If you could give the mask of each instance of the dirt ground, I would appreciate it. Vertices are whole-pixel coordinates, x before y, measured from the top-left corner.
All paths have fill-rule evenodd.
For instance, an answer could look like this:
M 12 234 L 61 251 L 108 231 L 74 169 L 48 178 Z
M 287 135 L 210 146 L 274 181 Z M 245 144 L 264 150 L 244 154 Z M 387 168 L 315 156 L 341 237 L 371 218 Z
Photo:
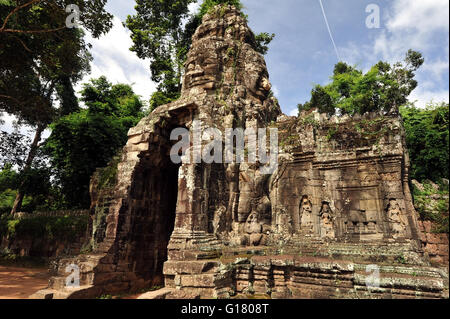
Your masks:
M 50 277 L 47 268 L 23 268 L 4 266 L 0 266 L 0 299 L 26 299 L 35 292 L 41 289 L 46 288 Z

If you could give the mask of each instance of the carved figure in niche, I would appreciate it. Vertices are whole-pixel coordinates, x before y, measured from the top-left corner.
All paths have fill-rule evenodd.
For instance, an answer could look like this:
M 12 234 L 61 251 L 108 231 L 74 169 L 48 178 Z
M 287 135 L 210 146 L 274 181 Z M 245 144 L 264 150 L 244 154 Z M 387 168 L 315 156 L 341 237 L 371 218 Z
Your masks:
M 256 210 L 260 219 L 263 223 L 264 225 L 269 224 L 271 224 L 272 214 L 272 209 L 271 202 L 268 196 L 262 196 L 264 197 L 260 198 L 257 204 Z M 263 231 L 266 232 L 266 230 Z
M 245 222 L 251 212 L 252 208 L 252 201 L 254 192 L 254 188 L 253 181 L 249 175 L 245 172 L 240 172 L 239 177 L 239 192 L 238 215 L 238 222 Z
M 262 244 L 264 235 L 263 232 L 263 224 L 259 219 L 258 213 L 254 211 L 248 216 L 246 223 L 245 224 L 245 230 L 247 242 L 251 245 L 256 246 Z
M 288 235 L 292 234 L 292 219 L 290 215 L 286 209 L 284 208 L 280 208 L 278 213 L 276 217 L 276 230 L 279 234 Z
M 334 218 L 333 214 L 329 205 L 329 203 L 325 202 L 323 202 L 320 213 L 320 225 L 321 237 L 329 238 L 331 239 L 335 238 L 334 222 Z
M 213 229 L 213 233 L 217 235 L 219 238 L 223 237 L 221 236 L 227 232 L 228 232 L 228 220 L 227 211 L 226 207 L 222 206 L 220 206 L 214 213 L 214 217 L 212 223 Z
M 389 203 L 387 207 L 387 214 L 388 220 L 391 224 L 391 228 L 393 235 L 394 238 L 403 237 L 406 235 L 406 224 L 401 214 L 401 209 L 399 205 L 395 199 L 390 199 Z
M 300 211 L 300 229 L 308 233 L 313 233 L 314 220 L 312 210 L 312 204 L 310 200 L 309 201 L 308 196 L 304 195 L 302 198 L 299 211 Z
M 229 198 L 227 211 L 227 215 L 231 218 L 233 222 L 238 222 L 238 215 L 237 210 L 238 212 L 239 194 L 239 165 L 235 163 L 231 163 L 228 167 L 226 171 L 226 178 L 229 184 Z

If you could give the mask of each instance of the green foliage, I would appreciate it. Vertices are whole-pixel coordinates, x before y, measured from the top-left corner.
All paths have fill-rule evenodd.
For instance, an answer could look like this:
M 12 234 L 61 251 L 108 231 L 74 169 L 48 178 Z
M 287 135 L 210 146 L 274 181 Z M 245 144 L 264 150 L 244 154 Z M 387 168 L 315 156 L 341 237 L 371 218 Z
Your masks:
M 335 106 L 330 95 L 328 93 L 322 86 L 318 85 L 311 92 L 312 97 L 310 102 L 308 102 L 303 105 L 299 104 L 298 107 L 300 113 L 304 110 L 309 110 L 315 107 L 317 107 L 320 113 L 326 113 L 332 116 L 335 112 Z
M 17 192 L 17 190 L 7 189 L 5 189 L 0 192 L 0 216 L 8 214 L 11 210 L 11 208 L 13 205 Z M 23 203 L 23 210 L 29 211 L 32 202 L 32 198 L 28 196 L 25 196 Z
M 327 135 L 327 140 L 330 141 L 335 135 L 338 131 L 339 128 L 337 127 L 332 127 L 330 128 L 329 129 Z
M 108 165 L 108 166 L 102 169 L 101 169 L 99 181 L 99 188 L 101 189 L 106 187 L 110 187 L 114 185 L 116 181 L 117 173 L 118 169 L 118 165 L 120 161 L 120 156 L 115 156 L 112 160 Z
M 266 32 L 262 32 L 264 33 L 257 34 L 255 37 L 256 43 L 256 51 L 264 55 L 267 54 L 269 48 L 268 46 L 272 41 L 275 37 L 275 35 L 274 33 L 270 34 Z
M 142 110 L 143 104 L 128 85 L 121 84 L 111 85 L 104 76 L 84 85 L 81 94 L 87 108 L 63 117 L 51 125 L 52 132 L 45 146 L 47 152 L 51 157 L 52 164 L 56 170 L 58 181 L 62 188 L 63 196 L 70 208 L 83 208 L 88 207 L 90 202 L 88 189 L 91 175 L 99 167 L 105 167 L 114 155 L 125 145 L 129 128 L 135 126 L 143 116 Z
M 180 97 L 180 93 L 178 92 L 169 92 L 157 91 L 152 94 L 152 95 L 150 99 L 149 110 L 151 112 L 161 105 L 164 105 L 176 100 Z
M 2 170 L 0 172 L 0 191 L 4 191 L 4 190 L 13 188 L 17 186 L 19 177 L 17 172 L 16 171 L 12 169 L 12 165 L 8 163 L 6 163 Z
M 439 233 L 449 233 L 449 198 L 448 200 L 449 190 L 448 185 L 440 185 L 440 190 L 435 190 L 427 181 L 423 183 L 424 190 L 419 190 L 417 187 L 413 186 L 414 205 L 420 216 L 420 220 L 432 221 L 435 226 L 432 232 Z
M 406 139 L 411 161 L 411 168 L 410 172 L 411 178 L 421 181 L 428 179 L 435 181 L 439 180 L 443 177 L 448 179 L 449 173 L 449 104 L 429 104 L 424 110 L 411 105 L 400 108 L 400 112 L 403 118 L 406 135 Z
M 223 18 L 225 14 L 226 6 L 230 5 L 236 7 L 240 12 L 244 7 L 240 0 L 203 0 L 202 4 L 199 11 L 196 16 L 200 22 L 204 15 L 208 13 L 211 14 L 215 14 L 219 18 Z M 241 16 L 248 22 L 248 16 L 241 12 Z M 216 11 L 216 6 L 218 8 Z
M 91 57 L 88 51 L 89 46 L 84 40 L 84 32 L 78 28 L 66 28 L 66 21 L 68 14 L 65 10 L 67 5 L 72 4 L 78 5 L 81 13 L 81 24 L 96 37 L 108 31 L 112 25 L 112 16 L 104 11 L 106 0 L 50 0 L 35 2 L 31 5 L 27 5 L 28 1 L 13 1 L 0 3 L 0 21 L 6 22 L 5 27 L 0 29 L 0 54 L 2 58 L 0 62 L 0 110 L 17 116 L 20 121 L 33 125 L 45 125 L 49 123 L 62 112 L 66 114 L 77 107 L 72 84 L 80 80 L 85 72 L 89 71 L 89 64 Z M 61 102 L 61 108 L 57 108 L 53 103 L 55 98 Z M 19 5 L 23 6 L 10 15 Z
M 191 34 L 186 34 L 184 31 L 182 21 L 188 18 L 189 11 L 188 6 L 196 0 L 183 0 L 169 1 L 161 0 L 157 1 L 151 0 L 136 0 L 136 14 L 133 16 L 127 16 L 126 25 L 131 32 L 131 37 L 133 41 L 133 45 L 130 50 L 136 52 L 137 56 L 142 59 L 149 58 L 151 62 L 150 67 L 153 81 L 159 84 L 158 90 L 165 94 L 179 92 L 181 89 L 181 79 L 183 63 L 185 61 Z M 192 26 L 192 20 L 188 25 L 195 31 L 196 27 Z
M 201 19 L 206 13 L 211 13 L 215 6 L 220 5 L 230 5 L 235 6 L 238 10 L 242 10 L 243 6 L 240 0 L 204 0 L 201 6 L 200 7 L 199 13 L 198 13 Z
M 49 124 L 59 117 L 78 110 L 78 103 L 72 86 L 81 79 L 90 69 L 90 62 L 92 58 L 89 52 L 90 44 L 85 42 L 83 28 L 67 28 L 66 21 L 69 15 L 65 8 L 70 4 L 78 6 L 81 14 L 80 18 L 82 26 L 96 38 L 110 30 L 112 23 L 112 15 L 103 10 L 107 0 L 72 0 L 24 1 L 18 0 L 0 3 L 0 57 L 0 112 L 5 112 L 15 116 L 19 124 L 26 124 L 36 128 L 35 139 L 23 149 L 23 153 L 28 150 L 25 162 L 21 170 L 24 176 L 28 175 L 40 147 L 39 142 L 42 134 Z M 11 212 L 19 210 L 22 203 L 24 186 L 31 190 L 31 185 L 26 185 L 27 179 L 22 179 L 18 188 L 17 200 Z
M 320 126 L 320 122 L 316 120 L 315 119 L 313 114 L 310 114 L 305 117 L 300 118 L 299 123 L 300 126 L 311 126 L 315 128 L 317 128 Z
M 89 216 L 68 216 L 56 217 L 39 216 L 37 217 L 31 217 L 20 219 L 15 219 L 3 217 L 0 217 L 0 231 L 1 235 L 17 238 L 31 238 L 50 239 L 74 241 L 81 237 L 85 234 L 88 223 Z
M 396 258 L 396 262 L 402 264 L 406 264 L 407 262 L 405 256 L 402 254 L 398 255 Z
M 6 164 L 0 172 L 0 215 L 5 214 L 10 212 L 17 194 L 17 190 L 19 189 L 28 195 L 26 197 L 25 195 L 21 211 L 30 212 L 38 208 L 42 208 L 46 206 L 49 200 L 50 194 L 52 190 L 52 186 L 50 183 L 50 170 L 45 167 L 33 167 L 28 170 L 19 173 L 13 169 L 11 164 Z
M 409 94 L 417 87 L 417 83 L 414 79 L 416 70 L 422 65 L 424 61 L 421 54 L 415 51 L 409 50 L 403 63 L 398 62 L 392 65 L 381 61 L 375 65 L 365 74 L 360 70 L 341 62 L 336 64 L 330 84 L 324 86 L 318 85 L 312 90 L 311 96 L 311 100 L 303 105 L 299 104 L 299 111 L 317 108 L 320 112 L 334 115 L 338 109 L 340 114 L 363 114 L 367 112 L 396 110 L 401 106 L 406 104 Z

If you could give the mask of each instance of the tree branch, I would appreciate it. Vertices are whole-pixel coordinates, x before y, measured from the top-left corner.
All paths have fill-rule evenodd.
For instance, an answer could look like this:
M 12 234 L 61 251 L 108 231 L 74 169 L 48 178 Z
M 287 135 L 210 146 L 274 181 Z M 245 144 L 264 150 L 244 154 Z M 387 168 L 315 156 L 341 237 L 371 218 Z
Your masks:
M 26 51 L 31 52 L 33 51 L 31 50 L 30 50 L 20 38 L 16 36 L 12 36 L 19 41 L 25 49 Z
M 13 100 L 14 101 L 18 104 L 21 104 L 21 102 L 17 99 L 11 96 L 4 95 L 0 94 L 0 98 L 1 97 Z
M 4 32 L 6 25 L 11 16 L 15 13 L 21 9 L 22 9 L 28 6 L 33 5 L 33 4 L 42 1 L 40 0 L 33 0 L 20 6 L 18 6 L 9 13 L 7 17 L 6 17 L 4 22 L 1 28 L 0 27 L 0 32 Z
M 55 32 L 67 28 L 64 26 L 59 28 L 44 30 L 26 30 L 8 29 L 0 30 L 0 32 L 19 33 L 31 34 L 38 33 L 46 33 Z
M 5 19 L 1 28 L 0 27 L 0 32 L 17 33 L 31 34 L 40 33 L 46 33 L 55 32 L 61 30 L 65 28 L 65 26 L 53 29 L 43 30 L 25 30 L 9 29 L 5 29 L 8 21 L 12 15 L 21 9 L 37 3 L 43 1 L 41 0 L 33 0 L 20 6 L 18 6 L 8 14 L 8 15 Z M 26 48 L 26 46 L 22 43 L 27 50 L 31 52 L 30 50 Z

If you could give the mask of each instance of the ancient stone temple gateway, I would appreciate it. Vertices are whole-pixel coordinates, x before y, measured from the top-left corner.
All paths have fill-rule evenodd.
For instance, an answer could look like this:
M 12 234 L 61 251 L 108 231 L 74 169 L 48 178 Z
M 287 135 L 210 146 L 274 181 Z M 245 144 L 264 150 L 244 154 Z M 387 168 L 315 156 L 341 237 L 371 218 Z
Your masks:
M 92 180 L 92 252 L 59 261 L 48 288 L 34 295 L 39 298 L 88 298 L 162 285 L 166 288 L 155 296 L 170 298 L 228 298 L 238 295 L 269 296 L 273 298 L 448 298 L 448 276 L 440 269 L 431 267 L 420 245 L 418 223 L 408 184 L 409 163 L 401 118 L 397 114 L 331 117 L 313 112 L 302 114 L 297 118 L 283 115 L 276 99 L 272 97 L 268 73 L 263 56 L 255 51 L 255 39 L 241 13 L 231 6 L 206 15 L 196 33 L 188 56 L 181 98 L 176 102 L 160 107 L 129 131 L 128 142 L 121 155 L 112 188 L 100 188 L 99 173 Z M 176 127 L 191 129 L 194 119 L 223 131 L 228 128 L 279 128 L 279 168 L 271 175 L 261 175 L 258 164 L 173 164 L 170 158 L 171 147 L 170 132 Z M 80 288 L 66 287 L 66 266 L 74 264 L 81 268 Z M 369 285 L 367 269 L 373 269 L 374 264 L 381 275 L 377 285 Z

